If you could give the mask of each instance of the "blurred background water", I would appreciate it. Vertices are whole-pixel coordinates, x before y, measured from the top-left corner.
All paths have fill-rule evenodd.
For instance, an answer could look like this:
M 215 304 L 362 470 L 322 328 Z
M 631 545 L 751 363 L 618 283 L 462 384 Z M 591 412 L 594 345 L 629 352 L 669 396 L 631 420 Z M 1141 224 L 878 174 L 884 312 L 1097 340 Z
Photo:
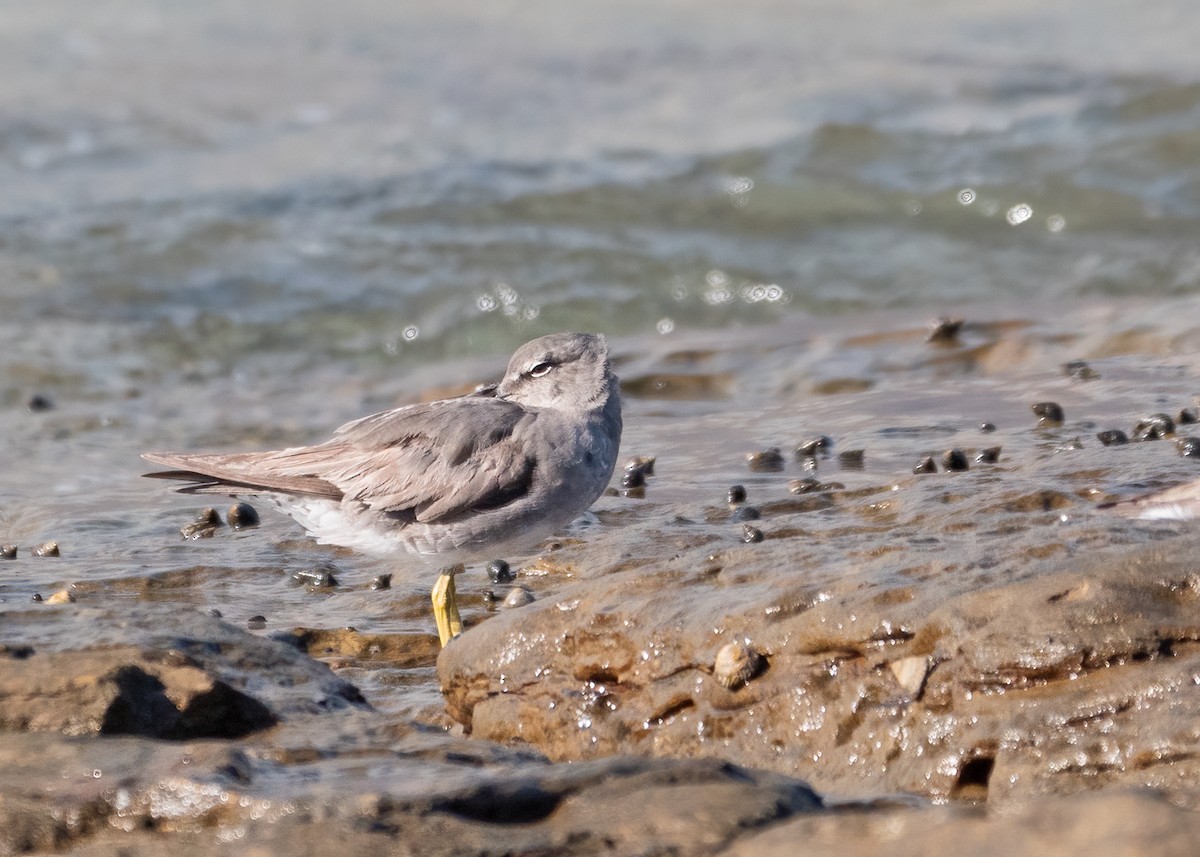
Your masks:
M 700 332 L 718 348 L 732 332 L 801 317 L 897 312 L 939 314 L 1002 301 L 1037 319 L 1068 302 L 1151 297 L 1168 320 L 1200 286 L 1200 21 L 1190 0 L 1016 0 L 950 3 L 933 0 L 555 3 L 547 0 L 454 4 L 373 0 L 179 3 L 168 0 L 68 0 L 0 4 L 0 539 L 17 542 L 71 534 L 86 563 L 55 567 L 54 576 L 114 573 L 161 559 L 135 535 L 174 533 L 180 511 L 137 477 L 142 448 L 248 447 L 317 440 L 340 422 L 418 394 L 446 358 L 502 361 L 520 341 L 557 329 L 600 329 L 638 349 Z M 260 540 L 238 540 L 247 564 L 278 559 Z M 44 415 L 25 407 L 35 393 L 56 405 Z M 49 579 L 24 567 L 31 587 Z

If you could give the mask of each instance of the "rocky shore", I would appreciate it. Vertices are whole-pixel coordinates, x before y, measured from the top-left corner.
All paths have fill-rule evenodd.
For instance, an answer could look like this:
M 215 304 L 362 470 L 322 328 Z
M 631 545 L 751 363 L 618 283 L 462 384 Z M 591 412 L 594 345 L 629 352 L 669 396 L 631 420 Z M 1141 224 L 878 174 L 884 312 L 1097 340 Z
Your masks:
M 68 531 L 59 556 L 34 557 L 24 546 L 6 563 L 0 629 L 0 854 L 272 853 L 439 854 L 795 854 L 864 854 L 991 853 L 1190 854 L 1200 826 L 1200 605 L 1199 534 L 1191 524 L 1134 522 L 1105 510 L 1102 503 L 1195 475 L 1196 464 L 1168 441 L 1187 436 L 1186 416 L 1166 436 L 1110 446 L 1097 437 L 1158 411 L 1195 408 L 1191 373 L 1112 353 L 1124 333 L 1064 337 L 1051 327 L 966 324 L 947 348 L 908 328 L 822 342 L 790 328 L 755 332 L 755 344 L 620 352 L 630 416 L 624 451 L 637 475 L 617 480 L 586 521 L 505 576 L 475 568 L 459 580 L 468 632 L 438 653 L 421 581 L 377 582 L 383 569 L 309 545 L 278 519 L 249 531 L 218 527 L 203 540 L 178 537 L 194 510 L 162 516 L 173 556 L 208 559 L 191 567 L 172 560 L 126 574 L 92 573 Z M 221 565 L 246 551 L 255 565 Z

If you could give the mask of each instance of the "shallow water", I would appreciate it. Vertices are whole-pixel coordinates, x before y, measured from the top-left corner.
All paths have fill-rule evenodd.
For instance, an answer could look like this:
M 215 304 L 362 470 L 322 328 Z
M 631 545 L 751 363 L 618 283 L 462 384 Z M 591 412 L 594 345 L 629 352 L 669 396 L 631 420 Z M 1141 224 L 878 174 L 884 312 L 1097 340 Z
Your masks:
M 29 610 L 31 597 L 73 585 L 80 600 L 165 599 L 218 610 L 236 625 L 263 614 L 268 634 L 298 626 L 410 637 L 427 661 L 390 667 L 331 654 L 376 705 L 442 723 L 425 606 L 429 581 L 398 573 L 391 591 L 369 590 L 380 563 L 315 544 L 265 508 L 262 528 L 185 542 L 177 534 L 201 506 L 140 479 L 142 449 L 260 448 L 313 441 L 361 414 L 496 376 L 514 346 L 547 330 L 600 328 L 612 336 L 628 398 L 624 452 L 656 454 L 660 466 L 646 500 L 607 496 L 568 536 L 596 544 L 597 556 L 651 561 L 669 542 L 736 544 L 741 530 L 719 519 L 727 486 L 741 481 L 756 504 L 778 503 L 765 530 L 812 541 L 812 572 L 834 576 L 879 551 L 954 551 L 955 542 L 994 539 L 1011 555 L 1102 539 L 1145 541 L 1175 530 L 1098 518 L 1096 501 L 1195 475 L 1167 442 L 1102 450 L 1094 432 L 1195 404 L 1200 215 L 1200 73 L 1185 1 L 1117 5 L 1008 3 L 727 4 L 495 4 L 467 13 L 432 5 L 294 2 L 283 13 L 259 18 L 236 4 L 29 3 L 0 11 L 0 342 L 0 542 L 19 544 L 19 559 L 0 564 L 0 610 Z M 790 508 L 786 480 L 802 476 L 789 448 L 819 433 L 867 453 L 862 471 L 822 461 L 816 476 L 847 486 L 828 510 Z M 927 479 L 910 472 L 922 454 L 1003 445 L 1000 464 Z M 924 321 L 949 312 L 973 321 L 954 348 L 924 343 Z M 790 457 L 785 474 L 749 474 L 743 454 L 776 445 Z M 486 617 L 486 579 L 477 568 L 461 581 L 469 622 Z M 1030 403 L 1057 399 L 1069 414 L 1062 429 L 1035 429 Z M 296 584 L 294 572 L 333 564 L 341 585 L 325 592 Z M 1072 382 L 1060 365 L 1087 358 L 1101 378 Z M 53 538 L 64 556 L 32 559 L 28 548 Z M 46 412 L 25 407 L 35 393 L 53 402 Z M 528 583 L 553 590 L 552 574 Z M 872 574 L 903 570 L 875 561 Z

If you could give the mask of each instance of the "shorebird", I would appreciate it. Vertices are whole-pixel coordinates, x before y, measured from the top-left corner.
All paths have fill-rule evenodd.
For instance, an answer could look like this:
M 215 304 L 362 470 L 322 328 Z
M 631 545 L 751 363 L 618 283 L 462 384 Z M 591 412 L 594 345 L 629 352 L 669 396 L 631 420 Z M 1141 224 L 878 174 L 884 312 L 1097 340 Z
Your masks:
M 620 396 L 604 336 L 582 333 L 557 333 L 530 341 L 514 352 L 502 381 L 464 396 L 388 410 L 342 425 L 322 444 L 271 451 L 232 453 L 146 453 L 141 457 L 172 469 L 144 475 L 190 482 L 179 492 L 268 496 L 320 543 L 337 545 L 380 556 L 413 555 L 443 564 L 432 597 L 441 645 L 462 632 L 453 578 L 465 560 L 488 558 L 526 548 L 555 533 L 591 505 L 607 486 L 616 462 L 622 428 Z

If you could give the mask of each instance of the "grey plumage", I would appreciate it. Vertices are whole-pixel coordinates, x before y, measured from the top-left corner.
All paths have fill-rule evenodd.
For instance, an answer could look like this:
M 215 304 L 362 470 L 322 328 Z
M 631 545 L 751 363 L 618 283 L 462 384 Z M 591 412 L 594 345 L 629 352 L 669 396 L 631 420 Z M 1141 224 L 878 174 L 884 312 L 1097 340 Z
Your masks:
M 382 412 L 345 424 L 326 443 L 274 451 L 226 454 L 147 453 L 142 457 L 173 469 L 146 476 L 189 481 L 183 493 L 268 494 L 321 541 L 381 554 L 403 552 L 475 558 L 478 549 L 512 547 L 550 535 L 589 506 L 605 488 L 615 465 L 622 426 L 618 387 L 603 336 L 564 332 L 533 340 L 516 351 L 500 384 L 471 395 Z

